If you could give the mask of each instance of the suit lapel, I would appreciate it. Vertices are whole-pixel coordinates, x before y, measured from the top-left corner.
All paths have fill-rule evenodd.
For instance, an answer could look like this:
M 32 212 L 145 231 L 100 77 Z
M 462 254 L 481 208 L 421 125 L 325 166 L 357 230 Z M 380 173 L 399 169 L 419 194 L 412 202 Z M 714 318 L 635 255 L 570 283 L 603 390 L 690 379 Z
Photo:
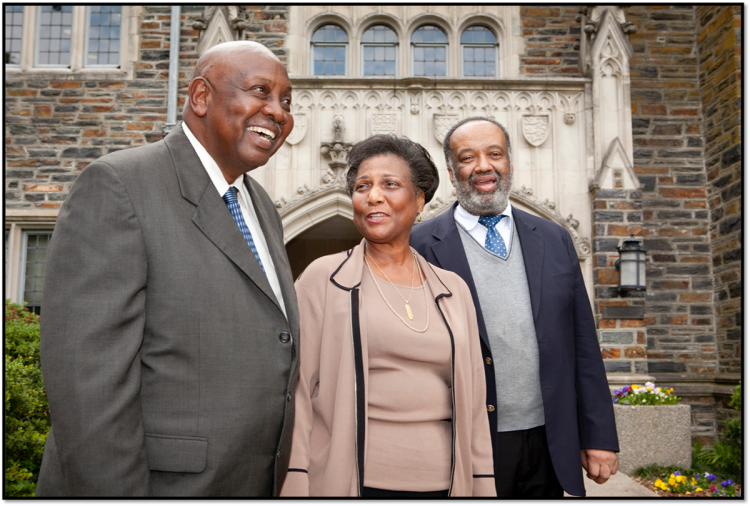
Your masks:
M 524 220 L 524 213 L 514 208 L 513 211 L 514 222 L 517 230 L 522 249 L 528 285 L 534 320 L 536 323 L 539 311 L 541 294 L 542 274 L 542 269 L 544 258 L 544 242 L 542 237 L 536 230 L 536 226 L 527 224 Z
M 180 125 L 171 132 L 165 140 L 174 162 L 183 197 L 197 206 L 191 220 L 250 280 L 278 306 L 277 301 L 269 283 L 222 198 L 216 190 L 200 160 Z
M 434 219 L 439 221 L 432 236 L 438 240 L 432 244 L 431 249 L 440 267 L 458 274 L 467 284 L 470 290 L 474 304 L 477 309 L 478 326 L 481 338 L 487 348 L 491 349 L 476 288 L 457 225 L 454 218 L 455 203 L 451 208 L 440 216 Z
M 287 314 L 290 320 L 293 311 L 296 306 L 296 300 L 291 297 L 294 292 L 293 281 L 282 236 L 279 234 L 278 230 L 269 225 L 277 218 L 272 216 L 268 213 L 276 213 L 275 209 L 268 210 L 266 206 L 261 206 L 262 201 L 252 181 L 252 178 L 248 175 L 244 180 L 249 193 L 265 239 L 270 255 L 273 260 L 275 269 L 280 286 L 282 295 Z

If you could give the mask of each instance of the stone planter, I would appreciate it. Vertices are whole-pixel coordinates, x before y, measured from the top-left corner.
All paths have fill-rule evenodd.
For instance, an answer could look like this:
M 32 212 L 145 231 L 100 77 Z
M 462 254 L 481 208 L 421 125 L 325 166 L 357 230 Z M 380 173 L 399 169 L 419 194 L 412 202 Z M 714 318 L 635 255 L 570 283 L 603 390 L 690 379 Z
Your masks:
M 672 465 L 689 468 L 691 464 L 691 410 L 688 404 L 660 406 L 632 406 L 614 405 L 620 452 L 618 456 L 618 471 L 629 474 L 639 467 L 655 464 L 665 466 Z

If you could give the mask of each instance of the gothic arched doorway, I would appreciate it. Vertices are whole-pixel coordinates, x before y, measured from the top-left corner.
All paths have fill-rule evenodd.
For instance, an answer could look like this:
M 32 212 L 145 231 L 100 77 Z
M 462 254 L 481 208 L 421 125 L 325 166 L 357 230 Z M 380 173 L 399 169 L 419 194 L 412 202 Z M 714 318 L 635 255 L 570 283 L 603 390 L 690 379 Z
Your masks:
M 323 256 L 350 249 L 361 241 L 362 237 L 351 219 L 339 215 L 335 215 L 309 228 L 295 237 L 286 244 L 286 248 L 293 276 L 295 280 L 313 260 Z

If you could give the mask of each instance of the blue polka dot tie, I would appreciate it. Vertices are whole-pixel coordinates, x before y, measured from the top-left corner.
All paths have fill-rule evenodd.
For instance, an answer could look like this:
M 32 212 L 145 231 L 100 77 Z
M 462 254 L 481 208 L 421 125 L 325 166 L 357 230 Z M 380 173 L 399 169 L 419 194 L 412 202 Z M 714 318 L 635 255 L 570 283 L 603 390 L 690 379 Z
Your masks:
M 499 215 L 485 215 L 479 217 L 479 223 L 486 227 L 488 230 L 485 242 L 486 249 L 504 258 L 507 256 L 507 250 L 506 245 L 500 233 L 496 230 L 496 226 L 505 215 L 503 213 Z
M 238 189 L 234 187 L 229 187 L 229 188 L 222 198 L 226 203 L 233 218 L 237 224 L 252 252 L 260 265 L 265 275 L 265 271 L 251 233 L 242 215 L 241 209 L 237 197 Z

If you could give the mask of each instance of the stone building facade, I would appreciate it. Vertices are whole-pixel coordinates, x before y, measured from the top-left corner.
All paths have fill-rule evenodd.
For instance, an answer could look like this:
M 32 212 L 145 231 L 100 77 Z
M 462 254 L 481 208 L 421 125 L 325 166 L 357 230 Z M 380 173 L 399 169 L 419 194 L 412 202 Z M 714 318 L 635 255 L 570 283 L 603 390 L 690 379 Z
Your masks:
M 5 121 L 5 297 L 41 308 L 45 252 L 59 208 L 77 175 L 90 162 L 106 153 L 158 141 L 172 122 L 178 121 L 192 70 L 200 54 L 217 42 L 234 39 L 256 40 L 268 46 L 287 65 L 294 87 L 295 131 L 269 165 L 252 172 L 276 202 L 284 224 L 289 257 L 297 273 L 312 258 L 348 247 L 359 238 L 341 182 L 348 146 L 375 132 L 405 133 L 428 148 L 442 171 L 441 136 L 449 123 L 474 114 L 493 116 L 510 128 L 516 176 L 512 198 L 514 205 L 563 225 L 575 240 L 595 314 L 605 366 L 613 387 L 650 378 L 673 388 L 693 406 L 693 437 L 710 439 L 719 433 L 731 387 L 739 380 L 742 369 L 741 264 L 741 8 L 736 6 L 634 5 L 623 10 L 608 7 L 534 6 L 182 6 L 179 12 L 179 44 L 175 49 L 172 33 L 175 11 L 167 5 L 125 5 L 120 12 L 119 65 L 105 68 L 84 64 L 91 21 L 90 7 L 71 6 L 70 66 L 42 67 L 37 61 L 40 7 L 23 6 L 19 36 L 22 48 L 11 64 L 6 54 Z M 624 297 L 618 292 L 617 247 L 632 235 L 642 240 L 647 252 L 646 290 Z M 329 24 L 346 32 L 345 75 L 315 76 L 312 35 Z M 374 25 L 389 27 L 397 36 L 394 77 L 364 75 L 365 32 Z M 430 25 L 445 33 L 445 77 L 414 76 L 414 31 Z M 467 77 L 464 32 L 479 26 L 495 35 L 493 76 Z M 427 217 L 446 211 L 454 199 L 450 185 L 443 181 Z M 175 79 L 170 100 L 170 70 Z M 177 116 L 169 117 L 169 100 Z

